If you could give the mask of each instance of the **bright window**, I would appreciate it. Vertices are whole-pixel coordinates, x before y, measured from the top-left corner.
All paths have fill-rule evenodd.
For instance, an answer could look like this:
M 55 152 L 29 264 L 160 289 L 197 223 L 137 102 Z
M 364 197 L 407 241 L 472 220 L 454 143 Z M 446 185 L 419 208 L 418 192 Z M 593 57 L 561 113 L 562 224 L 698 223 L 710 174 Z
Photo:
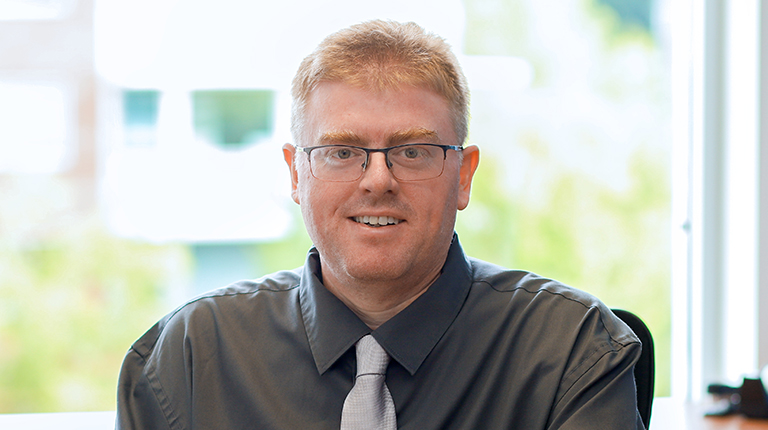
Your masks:
M 290 80 L 299 62 L 327 33 L 369 18 L 412 20 L 445 37 L 460 56 L 472 89 L 470 142 L 481 146 L 481 162 L 469 208 L 459 215 L 457 229 L 468 254 L 510 267 L 531 270 L 596 294 L 610 306 L 633 310 L 649 323 L 657 343 L 657 395 L 670 395 L 672 377 L 691 362 L 683 360 L 672 367 L 673 295 L 691 279 L 676 276 L 688 257 L 674 254 L 674 235 L 686 234 L 672 215 L 690 196 L 672 185 L 679 174 L 673 132 L 691 125 L 673 109 L 672 39 L 676 16 L 686 15 L 666 0 L 451 0 L 368 2 L 337 0 L 331 5 L 305 0 L 276 2 L 144 0 L 121 2 L 95 0 L 92 44 L 71 48 L 94 53 L 88 67 L 67 69 L 64 75 L 79 77 L 66 86 L 2 80 L 19 65 L 0 56 L 0 383 L 0 413 L 113 410 L 117 372 L 127 347 L 159 318 L 198 291 L 219 287 L 224 283 L 302 264 L 309 242 L 295 204 L 290 200 L 288 174 L 279 148 L 289 137 Z M 64 21 L 44 30 L 60 36 L 87 31 L 79 21 Z M 0 0 L 0 8 L 19 2 Z M 45 7 L 56 2 L 31 2 Z M 48 56 L 60 51 L 55 43 Z
M 75 148 L 72 121 L 76 114 L 72 110 L 73 104 L 64 88 L 64 84 L 57 82 L 29 82 L 0 79 L 0 173 L 55 173 L 60 172 L 71 166 L 75 156 Z
M 77 5 L 77 0 L 0 0 L 0 21 L 34 21 L 57 20 L 66 18 L 73 10 Z

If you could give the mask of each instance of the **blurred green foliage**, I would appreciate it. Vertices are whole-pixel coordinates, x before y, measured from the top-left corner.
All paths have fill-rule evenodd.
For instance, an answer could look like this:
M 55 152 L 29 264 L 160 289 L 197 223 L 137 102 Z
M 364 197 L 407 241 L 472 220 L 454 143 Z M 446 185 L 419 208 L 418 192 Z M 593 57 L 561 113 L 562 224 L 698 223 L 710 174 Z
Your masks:
M 69 187 L 52 179 L 48 185 L 30 185 L 24 177 L 0 184 L 0 238 L 0 386 L 0 413 L 21 413 L 67 411 L 108 410 L 114 409 L 118 368 L 129 345 L 168 310 L 169 287 L 173 285 L 173 278 L 186 271 L 188 260 L 186 250 L 179 246 L 154 246 L 115 238 L 108 234 L 97 216 L 74 216 L 73 207 L 57 207 L 52 202 Z M 11 217 L 13 206 L 26 214 L 22 218 Z

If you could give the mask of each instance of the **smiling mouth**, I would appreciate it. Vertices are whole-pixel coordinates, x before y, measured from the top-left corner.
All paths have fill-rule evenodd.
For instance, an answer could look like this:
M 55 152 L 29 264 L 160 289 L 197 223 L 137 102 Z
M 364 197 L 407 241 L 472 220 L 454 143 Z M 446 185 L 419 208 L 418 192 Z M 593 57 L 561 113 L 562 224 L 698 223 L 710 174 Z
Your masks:
M 395 225 L 399 224 L 402 220 L 389 216 L 357 216 L 352 218 L 356 222 L 368 225 L 374 227 L 381 227 L 389 225 Z

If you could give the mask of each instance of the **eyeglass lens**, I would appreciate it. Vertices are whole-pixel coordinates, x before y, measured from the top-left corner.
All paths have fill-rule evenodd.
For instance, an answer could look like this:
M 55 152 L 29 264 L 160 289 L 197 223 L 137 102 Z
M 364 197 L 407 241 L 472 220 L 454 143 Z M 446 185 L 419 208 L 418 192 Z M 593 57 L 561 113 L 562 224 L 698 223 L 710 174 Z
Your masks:
M 310 165 L 313 175 L 319 179 L 329 181 L 353 181 L 359 179 L 371 161 L 370 152 L 385 152 L 387 159 L 387 164 L 396 180 L 411 181 L 431 179 L 442 174 L 445 158 L 445 150 L 442 146 L 419 144 L 408 144 L 380 150 L 373 150 L 349 146 L 334 145 L 314 148 L 310 153 Z

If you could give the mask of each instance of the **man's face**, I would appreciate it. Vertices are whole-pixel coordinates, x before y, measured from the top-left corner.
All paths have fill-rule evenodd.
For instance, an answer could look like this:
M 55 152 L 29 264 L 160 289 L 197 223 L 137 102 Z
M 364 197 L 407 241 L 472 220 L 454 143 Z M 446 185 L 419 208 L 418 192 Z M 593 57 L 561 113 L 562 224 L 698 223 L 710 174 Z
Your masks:
M 326 282 L 395 282 L 413 286 L 431 280 L 441 269 L 451 242 L 457 209 L 463 209 L 468 204 L 471 181 L 478 158 L 477 147 L 466 147 L 464 164 L 456 151 L 448 150 L 443 173 L 437 178 L 414 182 L 400 182 L 393 177 L 382 153 L 371 153 L 367 169 L 361 178 L 352 182 L 329 182 L 315 179 L 310 172 L 307 154 L 295 152 L 289 144 L 284 149 L 286 160 L 291 168 L 294 200 L 300 204 L 306 228 L 321 256 L 323 277 Z M 395 90 L 373 91 L 338 82 L 323 82 L 311 94 L 307 108 L 306 126 L 300 146 L 342 144 L 373 148 L 380 148 L 409 143 L 429 143 L 458 146 L 447 101 L 433 91 L 407 86 Z M 387 217 L 397 223 L 382 226 L 362 223 L 363 217 Z

